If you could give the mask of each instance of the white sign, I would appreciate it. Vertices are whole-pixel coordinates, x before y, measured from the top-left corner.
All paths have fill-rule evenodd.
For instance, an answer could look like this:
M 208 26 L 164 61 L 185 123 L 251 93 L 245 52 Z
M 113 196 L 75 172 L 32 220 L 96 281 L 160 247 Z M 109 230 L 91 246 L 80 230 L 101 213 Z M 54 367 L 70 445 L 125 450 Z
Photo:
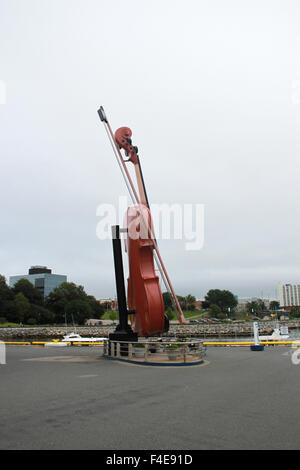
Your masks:
M 253 322 L 254 339 L 254 343 L 255 345 L 259 345 L 259 336 L 258 332 L 259 332 L 258 328 L 258 324 L 257 322 Z
M 287 335 L 289 334 L 288 329 L 288 327 L 286 326 L 282 326 L 281 325 L 280 330 L 281 335 Z
M 6 347 L 4 342 L 0 341 L 0 364 L 6 364 Z

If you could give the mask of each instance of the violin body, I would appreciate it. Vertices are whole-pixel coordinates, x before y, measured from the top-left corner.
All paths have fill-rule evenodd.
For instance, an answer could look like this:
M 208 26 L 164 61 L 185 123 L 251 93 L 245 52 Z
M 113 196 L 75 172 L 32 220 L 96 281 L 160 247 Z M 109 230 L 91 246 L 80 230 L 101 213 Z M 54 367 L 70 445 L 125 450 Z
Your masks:
M 140 336 L 146 336 L 158 334 L 165 330 L 165 319 L 164 304 L 158 276 L 156 275 L 153 256 L 153 241 L 147 227 L 152 225 L 150 210 L 141 204 L 129 208 L 127 212 L 127 227 L 128 231 L 127 246 L 129 265 L 128 290 L 128 294 L 127 298 L 129 310 L 136 312 L 129 316 L 133 330 Z M 149 225 L 143 229 L 141 221 L 146 221 Z

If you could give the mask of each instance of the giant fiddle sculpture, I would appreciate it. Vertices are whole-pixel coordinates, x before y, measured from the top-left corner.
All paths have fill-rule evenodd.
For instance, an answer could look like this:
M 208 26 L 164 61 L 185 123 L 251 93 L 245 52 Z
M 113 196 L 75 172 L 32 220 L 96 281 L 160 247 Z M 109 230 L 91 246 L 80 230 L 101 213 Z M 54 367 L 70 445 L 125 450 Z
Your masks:
M 127 210 L 127 225 L 126 229 L 127 237 L 126 245 L 129 263 L 129 273 L 127 289 L 127 296 L 128 312 L 133 330 L 140 336 L 156 335 L 168 330 L 168 319 L 165 314 L 163 299 L 158 276 L 155 271 L 155 263 L 166 288 L 171 296 L 180 324 L 184 323 L 184 317 L 179 303 L 159 251 L 154 232 L 149 203 L 144 181 L 137 147 L 132 145 L 132 131 L 127 127 L 121 127 L 114 134 L 112 130 L 102 106 L 97 112 L 104 125 L 133 203 Z M 130 161 L 134 166 L 137 185 L 136 190 L 126 165 Z M 125 150 L 126 160 L 122 156 L 121 150 Z

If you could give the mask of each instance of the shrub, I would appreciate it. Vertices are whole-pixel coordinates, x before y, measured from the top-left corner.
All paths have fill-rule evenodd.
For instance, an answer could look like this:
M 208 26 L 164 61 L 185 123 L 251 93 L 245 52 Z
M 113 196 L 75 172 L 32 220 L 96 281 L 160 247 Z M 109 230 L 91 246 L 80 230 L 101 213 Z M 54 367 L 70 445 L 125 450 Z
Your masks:
M 110 319 L 108 320 L 114 320 L 112 321 L 118 320 L 119 316 L 117 311 L 113 310 L 109 311 L 106 311 L 101 318 L 106 320 Z
M 171 307 L 168 307 L 165 312 L 165 313 L 167 316 L 169 320 L 175 320 L 177 318 L 176 314 L 172 309 Z

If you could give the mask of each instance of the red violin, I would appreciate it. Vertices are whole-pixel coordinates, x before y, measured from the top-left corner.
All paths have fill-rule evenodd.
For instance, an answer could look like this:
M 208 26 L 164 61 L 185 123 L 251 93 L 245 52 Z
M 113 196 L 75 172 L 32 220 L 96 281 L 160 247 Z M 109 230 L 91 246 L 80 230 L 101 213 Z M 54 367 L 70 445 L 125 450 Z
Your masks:
M 160 280 L 155 270 L 156 265 L 167 290 L 170 294 L 177 312 L 180 323 L 184 323 L 184 317 L 160 254 L 155 237 L 148 198 L 145 186 L 137 147 L 132 145 L 132 131 L 127 127 L 121 127 L 113 134 L 102 106 L 98 112 L 101 120 L 104 124 L 134 205 L 128 208 L 126 219 L 126 230 L 127 234 L 126 247 L 129 263 L 129 273 L 127 291 L 127 301 L 132 328 L 140 336 L 156 335 L 168 330 L 168 319 L 165 314 L 163 298 L 160 285 Z M 134 165 L 138 190 L 136 190 L 126 166 L 127 161 Z M 123 159 L 121 152 L 123 148 L 128 159 Z

